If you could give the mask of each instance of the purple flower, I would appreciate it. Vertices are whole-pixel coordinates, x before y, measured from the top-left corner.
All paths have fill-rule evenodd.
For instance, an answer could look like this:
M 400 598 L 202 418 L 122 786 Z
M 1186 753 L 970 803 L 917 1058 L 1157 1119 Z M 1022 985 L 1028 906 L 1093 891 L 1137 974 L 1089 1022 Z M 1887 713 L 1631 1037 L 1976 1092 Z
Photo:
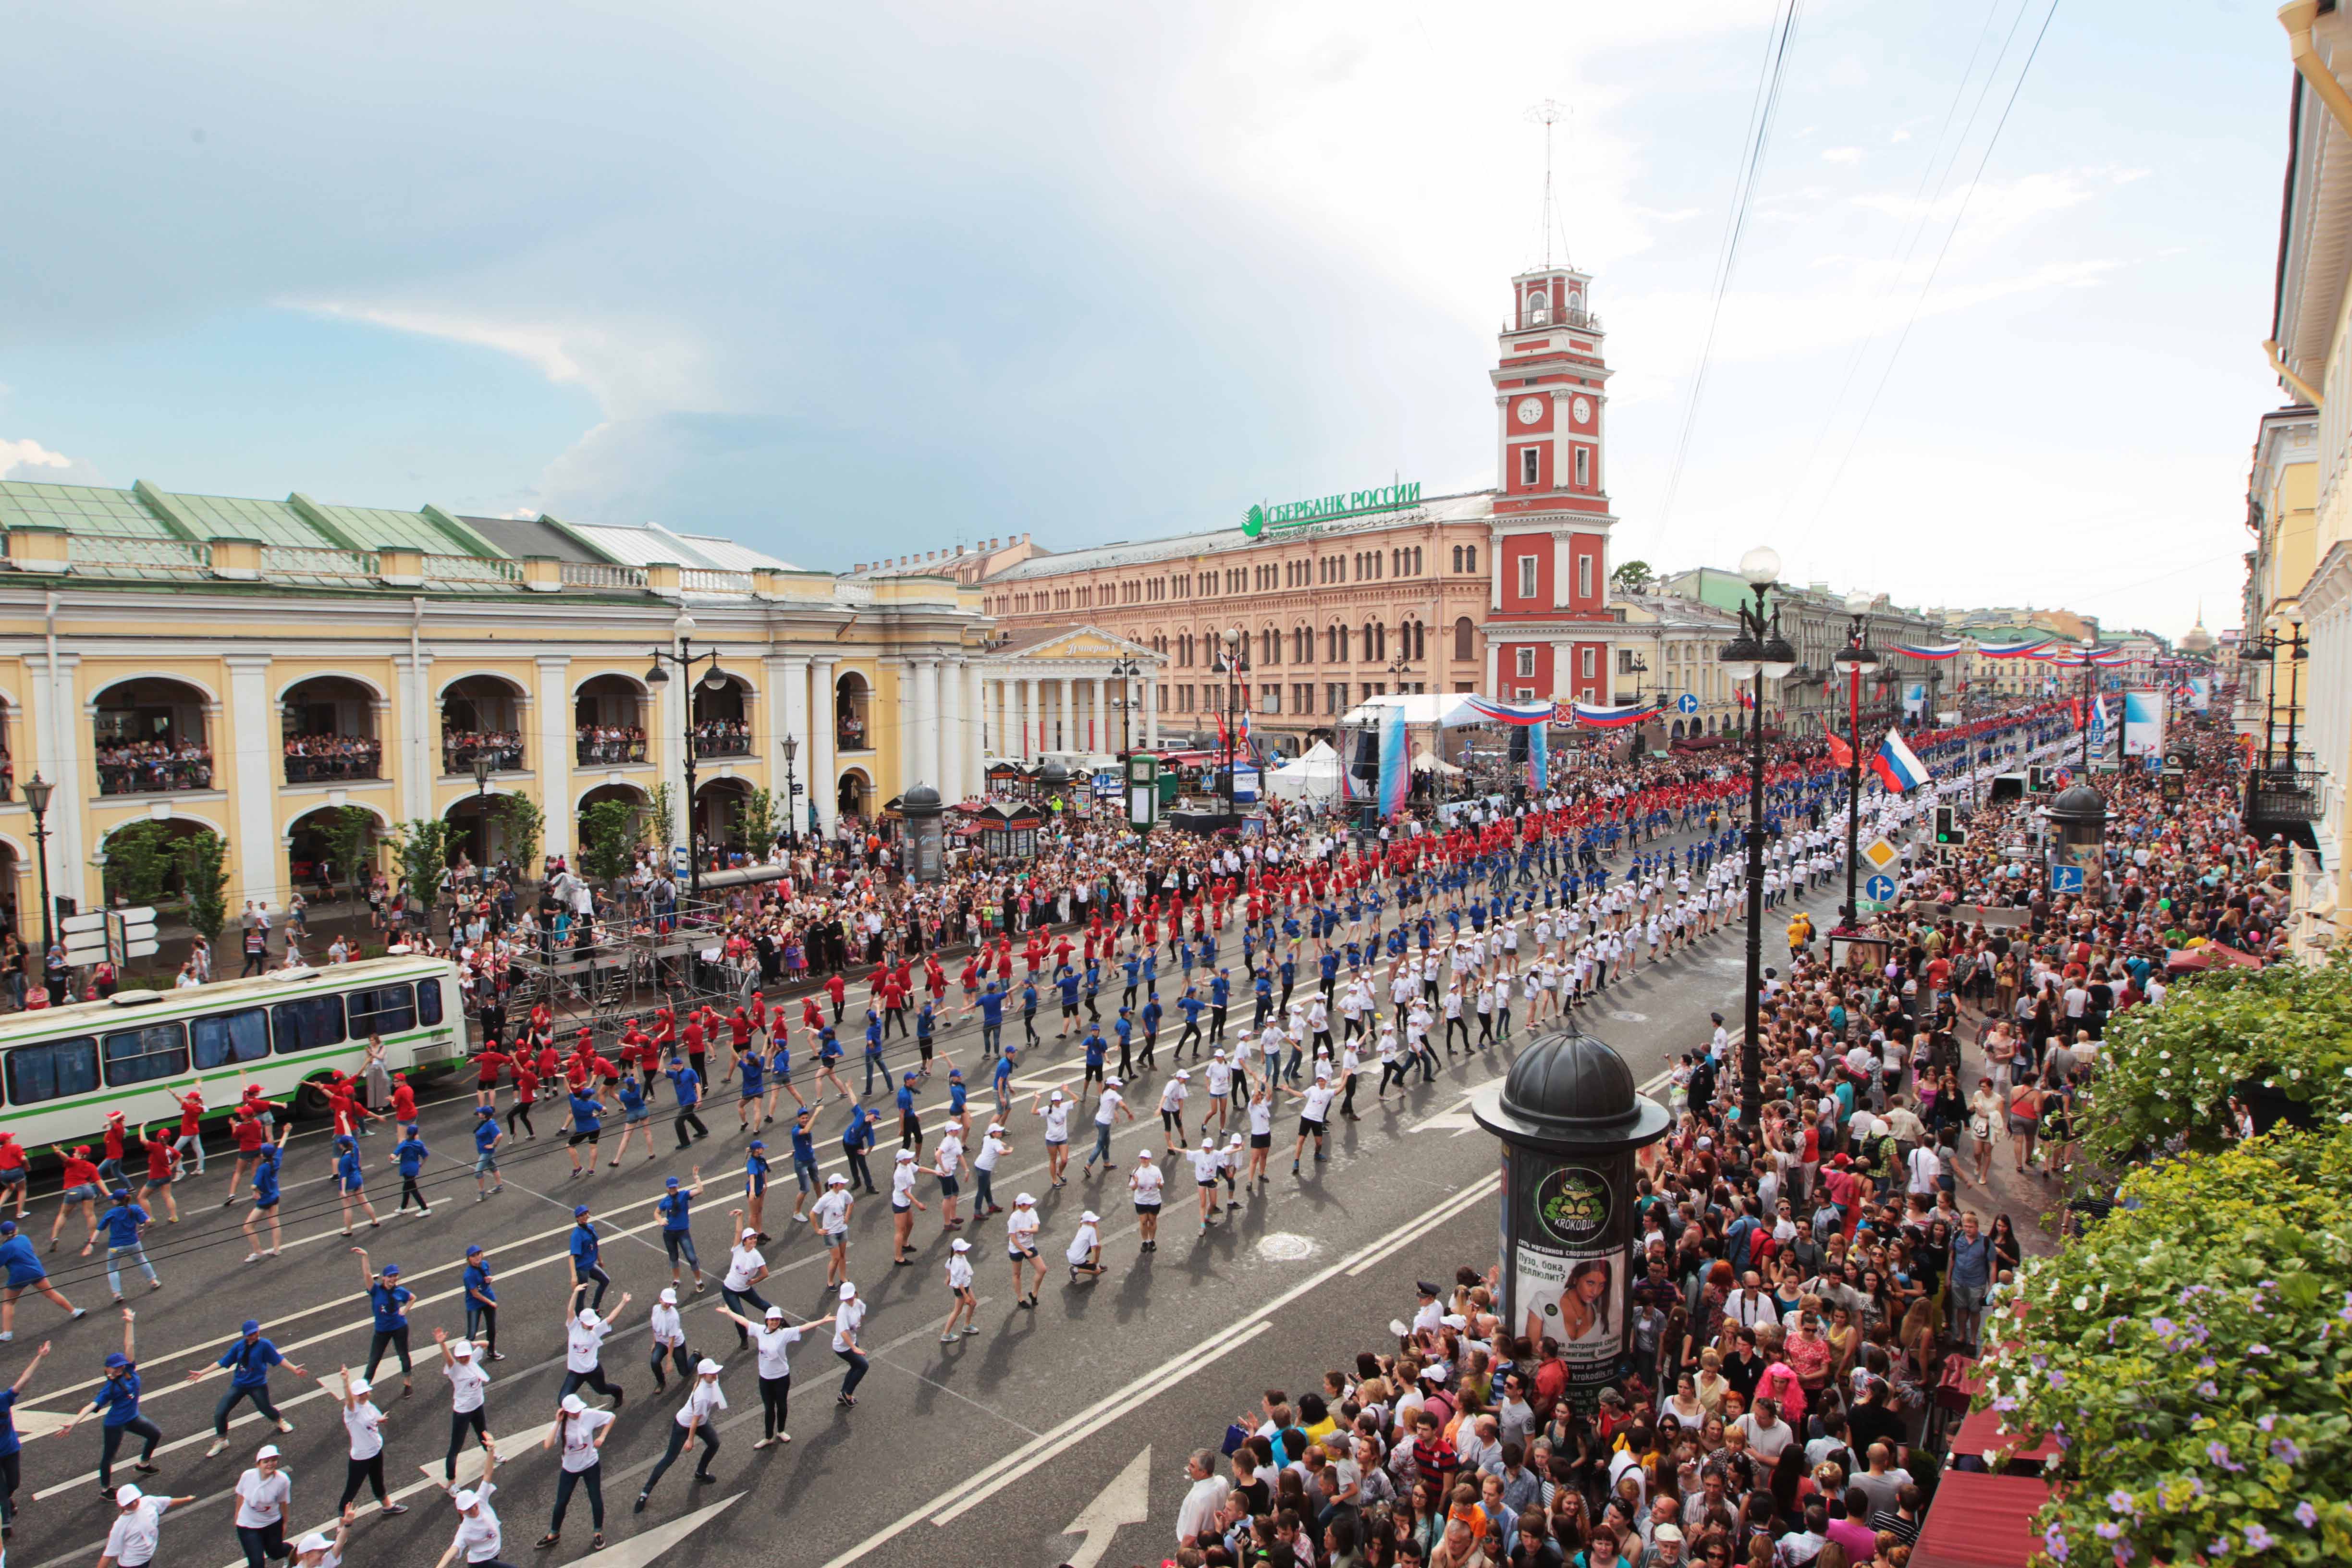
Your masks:
M 2063 1563 L 2068 1560 L 2068 1547 L 2065 1539 L 2058 1528 L 2053 1525 L 2045 1533 L 2045 1547 L 2049 1554 L 2054 1561 Z
M 2300 1463 L 2300 1448 L 2290 1439 L 2284 1437 L 2273 1438 L 2269 1447 L 2271 1455 L 2291 1467 Z
M 2132 1493 L 2119 1489 L 2108 1494 L 2106 1500 L 2112 1511 L 2118 1514 L 2126 1514 L 2134 1512 L 2135 1503 Z
M 2258 1342 L 2251 1344 L 2247 1347 L 2248 1353 L 2253 1355 L 2268 1355 L 2273 1353 L 2270 1347 L 2265 1343 Z
M 2095 1527 L 2095 1533 L 2102 1538 L 2111 1542 L 2119 1539 L 2122 1533 L 2122 1527 L 2111 1521 L 2101 1523 Z
M 2210 1459 L 2220 1468 L 2232 1473 L 2242 1473 L 2246 1467 L 2232 1461 L 2228 1446 L 2217 1440 L 2209 1443 L 2206 1451 Z
M 2260 1552 L 2277 1543 L 2275 1540 L 2260 1523 L 2249 1525 L 2244 1531 L 2248 1551 Z
M 2213 1399 L 2221 1397 L 2217 1384 L 2208 1380 L 2197 1384 L 2197 1392 L 2205 1398 Z
M 2018 1402 L 2012 1396 L 2003 1395 L 1996 1398 L 1991 1406 L 1994 1410 L 2004 1414 L 2012 1412 L 2018 1408 Z
M 2273 1413 L 2266 1413 L 2256 1419 L 2256 1424 L 2259 1429 L 2265 1433 L 2272 1431 L 2274 1426 L 2276 1418 Z
M 2047 1375 L 2048 1385 L 2053 1389 L 2063 1388 L 2066 1381 L 2066 1374 L 2062 1371 L 2052 1370 Z
M 2159 1315 L 2152 1320 L 2150 1325 L 2152 1331 L 2159 1337 L 2169 1337 L 2177 1331 L 2178 1325 L 2167 1317 Z
M 2306 1500 L 2298 1504 L 2294 1512 L 2294 1516 L 2301 1525 L 2307 1529 L 2315 1528 L 2317 1519 L 2317 1513 L 2313 1504 Z

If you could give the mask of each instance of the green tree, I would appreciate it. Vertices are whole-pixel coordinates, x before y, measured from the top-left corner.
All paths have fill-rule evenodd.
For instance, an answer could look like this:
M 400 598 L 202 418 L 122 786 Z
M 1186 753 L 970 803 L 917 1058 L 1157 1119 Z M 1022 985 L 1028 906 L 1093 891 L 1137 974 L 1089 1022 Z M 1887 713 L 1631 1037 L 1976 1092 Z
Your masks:
M 523 879 L 533 879 L 538 864 L 544 830 L 544 816 L 536 803 L 521 794 L 503 794 L 495 797 L 492 807 L 494 818 L 501 827 L 506 853 L 514 860 Z
M 448 857 L 456 836 L 446 819 L 429 818 L 406 821 L 394 829 L 392 838 L 397 860 L 407 886 L 407 897 L 414 907 L 428 910 L 435 905 L 442 878 L 449 864 Z
M 227 842 L 207 828 L 179 837 L 172 850 L 186 900 L 186 917 L 191 927 L 209 943 L 217 939 L 226 922 L 227 897 Z
M 646 823 L 652 830 L 652 841 L 667 858 L 671 847 L 677 843 L 675 828 L 676 812 L 676 796 L 671 784 L 666 780 L 653 789 L 646 812 Z
M 635 804 L 624 800 L 604 800 L 589 805 L 581 815 L 581 868 L 592 880 L 613 882 L 628 874 L 641 834 L 643 812 Z
M 1612 584 L 1619 593 L 1636 594 L 1645 592 L 1654 585 L 1655 579 L 1653 570 L 1646 562 L 1636 559 L 1623 562 L 1612 574 Z
M 776 832 L 774 796 L 768 789 L 754 787 L 731 808 L 730 820 L 730 833 L 756 858 L 764 857 L 772 847 Z
M 169 888 L 174 868 L 172 830 L 163 822 L 139 819 L 127 825 L 105 839 L 104 889 L 110 900 L 119 900 L 132 905 L 152 905 L 163 897 Z
M 347 805 L 331 812 L 320 831 L 333 866 L 340 868 L 357 897 L 368 874 L 373 868 L 377 829 L 375 815 L 365 807 Z

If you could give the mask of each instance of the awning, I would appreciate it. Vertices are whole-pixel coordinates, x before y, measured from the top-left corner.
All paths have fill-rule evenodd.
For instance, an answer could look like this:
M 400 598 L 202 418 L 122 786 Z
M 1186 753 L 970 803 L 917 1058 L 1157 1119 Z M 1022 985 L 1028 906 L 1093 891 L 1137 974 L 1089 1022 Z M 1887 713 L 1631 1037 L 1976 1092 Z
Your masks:
M 2043 1545 L 2031 1521 L 2049 1497 L 2049 1486 L 2040 1479 L 1948 1470 L 1942 1476 L 1910 1561 L 1912 1568 L 2026 1568 Z

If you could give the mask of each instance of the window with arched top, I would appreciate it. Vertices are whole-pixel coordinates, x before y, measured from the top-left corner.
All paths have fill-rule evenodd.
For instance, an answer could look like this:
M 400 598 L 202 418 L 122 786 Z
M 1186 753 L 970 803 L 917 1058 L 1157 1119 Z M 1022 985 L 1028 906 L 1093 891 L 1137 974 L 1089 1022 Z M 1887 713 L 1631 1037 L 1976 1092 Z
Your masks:
M 1470 661 L 1475 658 L 1475 630 L 1473 621 L 1465 616 L 1457 619 L 1454 626 L 1454 641 L 1453 658 L 1457 661 Z
M 1549 302 L 1548 294 L 1543 288 L 1530 289 L 1527 300 L 1527 321 L 1529 326 L 1539 326 L 1548 323 L 1549 317 Z

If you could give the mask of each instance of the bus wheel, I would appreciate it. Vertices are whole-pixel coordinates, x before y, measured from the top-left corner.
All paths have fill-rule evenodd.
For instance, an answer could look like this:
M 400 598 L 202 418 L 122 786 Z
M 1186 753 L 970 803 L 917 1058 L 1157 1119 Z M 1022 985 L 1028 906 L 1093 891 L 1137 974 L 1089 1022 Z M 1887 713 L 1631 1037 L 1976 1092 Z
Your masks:
M 294 1109 L 298 1117 L 309 1119 L 322 1118 L 330 1112 L 330 1102 L 323 1081 L 315 1079 L 303 1082 L 296 1093 Z

